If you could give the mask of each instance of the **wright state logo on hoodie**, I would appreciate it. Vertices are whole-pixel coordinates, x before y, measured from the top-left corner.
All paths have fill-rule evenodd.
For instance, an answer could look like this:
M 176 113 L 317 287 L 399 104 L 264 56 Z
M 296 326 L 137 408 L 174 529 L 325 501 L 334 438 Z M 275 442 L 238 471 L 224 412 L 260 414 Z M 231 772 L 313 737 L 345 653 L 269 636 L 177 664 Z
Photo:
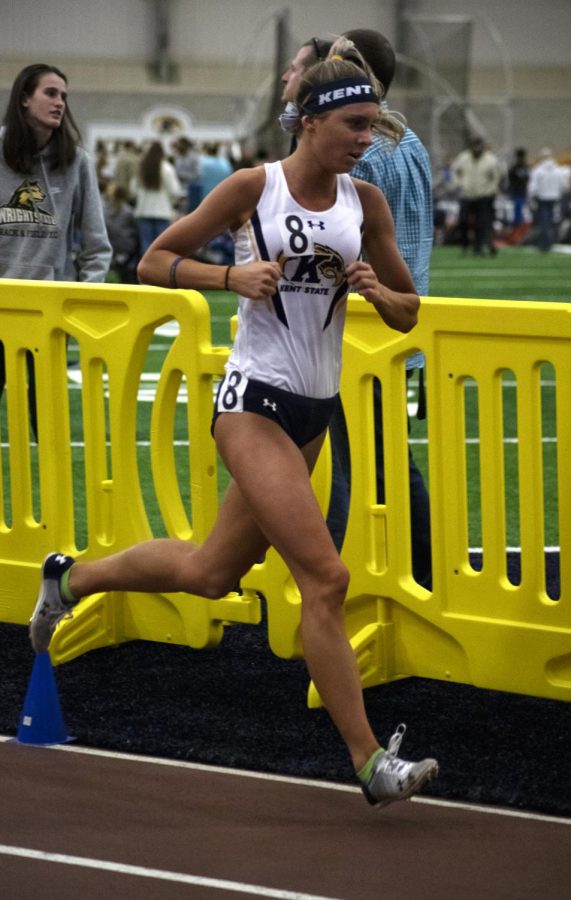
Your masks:
M 26 179 L 14 191 L 8 202 L 0 206 L 0 224 L 35 224 L 47 226 L 57 226 L 55 215 L 43 210 L 40 204 L 48 198 L 38 182 Z

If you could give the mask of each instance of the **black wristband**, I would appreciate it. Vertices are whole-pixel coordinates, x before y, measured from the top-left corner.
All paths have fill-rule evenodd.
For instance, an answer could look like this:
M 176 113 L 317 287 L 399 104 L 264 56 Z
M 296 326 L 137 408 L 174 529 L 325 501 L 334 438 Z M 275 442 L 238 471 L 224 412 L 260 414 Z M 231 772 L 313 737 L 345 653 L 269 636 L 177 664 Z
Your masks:
M 229 281 L 229 274 L 230 270 L 235 266 L 232 265 L 228 265 L 225 273 L 224 284 L 224 290 L 229 290 L 228 279 Z
M 169 274 L 169 287 L 174 289 L 178 288 L 176 273 L 176 270 L 181 261 L 187 257 L 180 256 L 175 259 L 172 263 L 170 267 Z

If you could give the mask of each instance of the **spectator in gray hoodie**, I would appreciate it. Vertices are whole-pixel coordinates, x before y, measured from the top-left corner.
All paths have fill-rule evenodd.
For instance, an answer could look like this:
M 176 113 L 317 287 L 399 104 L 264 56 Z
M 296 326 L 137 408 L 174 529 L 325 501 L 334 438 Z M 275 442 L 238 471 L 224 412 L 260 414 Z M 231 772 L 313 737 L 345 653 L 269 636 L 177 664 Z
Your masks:
M 101 200 L 94 165 L 83 148 L 79 146 L 80 135 L 67 104 L 67 78 L 58 68 L 44 64 L 32 64 L 21 71 L 14 82 L 0 133 L 0 278 L 98 282 L 104 281 L 111 258 L 111 248 L 106 231 Z M 35 404 L 32 354 L 28 352 L 31 416 L 35 432 Z M 0 342 L 0 394 L 5 384 L 4 346 Z
M 67 104 L 67 79 L 56 67 L 43 64 L 33 64 L 22 70 L 14 82 L 0 135 L 0 278 L 55 280 L 104 281 L 111 257 L 111 250 L 105 226 L 101 199 L 94 166 L 84 149 L 79 146 L 80 136 Z

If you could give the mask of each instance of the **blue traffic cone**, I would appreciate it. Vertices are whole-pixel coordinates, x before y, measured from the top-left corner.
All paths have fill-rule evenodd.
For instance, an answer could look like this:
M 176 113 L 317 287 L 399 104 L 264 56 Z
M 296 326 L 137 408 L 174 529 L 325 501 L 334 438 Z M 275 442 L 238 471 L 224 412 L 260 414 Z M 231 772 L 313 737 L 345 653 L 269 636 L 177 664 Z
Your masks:
M 36 655 L 24 704 L 16 739 L 18 743 L 41 745 L 64 743 L 73 739 L 67 735 L 67 731 L 63 718 L 54 674 L 49 653 L 45 652 Z

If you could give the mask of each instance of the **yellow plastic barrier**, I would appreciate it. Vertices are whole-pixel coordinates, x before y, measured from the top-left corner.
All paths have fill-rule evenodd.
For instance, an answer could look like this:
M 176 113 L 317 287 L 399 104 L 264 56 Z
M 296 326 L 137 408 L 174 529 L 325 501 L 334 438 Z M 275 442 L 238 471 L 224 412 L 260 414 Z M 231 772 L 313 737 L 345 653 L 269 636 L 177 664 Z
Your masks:
M 347 610 L 347 627 L 359 660 L 363 682 L 370 685 L 412 674 L 561 699 L 571 699 L 571 609 L 569 605 L 571 477 L 569 472 L 571 377 L 571 306 L 561 304 L 439 299 L 424 300 L 418 327 L 404 339 L 378 324 L 371 306 L 360 301 L 351 301 L 345 345 L 342 390 L 352 454 L 352 502 L 343 554 L 352 574 Z M 424 592 L 411 577 L 404 363 L 405 357 L 420 348 L 426 355 L 430 490 L 433 558 L 433 593 Z M 556 602 L 546 595 L 544 549 L 540 372 L 543 363 L 552 363 L 556 372 L 560 562 L 561 596 Z M 507 370 L 516 378 L 521 562 L 521 583 L 514 586 L 506 576 L 504 436 L 502 417 L 502 376 Z M 475 379 L 479 393 L 481 507 L 484 566 L 477 572 L 469 562 L 464 394 L 466 379 Z M 373 503 L 375 491 L 371 386 L 372 372 L 382 381 L 385 442 L 386 506 Z
M 215 448 L 209 433 L 213 376 L 220 376 L 229 351 L 211 346 L 209 308 L 199 293 L 130 287 L 1 281 L 0 286 L 0 337 L 5 346 L 7 378 L 8 459 L 3 453 L 1 485 L 10 471 L 10 504 L 0 495 L 0 554 L 2 577 L 0 620 L 26 623 L 37 592 L 39 567 L 45 554 L 54 548 L 81 558 L 95 558 L 152 537 L 142 491 L 137 453 L 137 397 L 149 344 L 159 326 L 172 319 L 179 329 L 161 369 L 149 432 L 154 491 L 169 535 L 201 543 L 210 530 L 218 509 L 217 466 Z M 91 648 L 137 638 L 176 642 L 200 648 L 220 642 L 224 621 L 257 622 L 260 618 L 259 600 L 253 593 L 214 602 L 196 597 L 191 602 L 181 595 L 98 595 L 85 600 L 70 622 L 59 628 L 51 646 L 54 663 L 66 661 Z M 66 340 L 68 335 L 78 343 L 82 378 L 86 546 L 79 550 L 75 539 L 77 496 L 74 492 Z M 186 410 L 192 522 L 185 511 L 177 480 L 173 444 L 178 391 L 184 378 L 189 399 Z M 26 392 L 26 351 L 35 355 L 39 441 L 37 450 L 31 445 Z M 34 489 L 41 513 L 34 510 Z
M 570 305 L 428 298 L 423 302 L 419 326 L 407 337 L 385 327 L 369 304 L 351 297 L 345 338 L 342 395 L 349 432 L 352 470 L 351 503 L 343 555 L 352 573 L 345 618 L 365 686 L 414 675 L 562 699 L 571 699 L 571 610 L 568 602 L 570 477 L 566 463 L 571 440 Z M 228 351 L 212 347 L 207 302 L 197 293 L 121 287 L 0 282 L 0 337 L 6 346 L 9 396 L 8 413 L 12 522 L 0 521 L 0 561 L 3 589 L 0 599 L 0 620 L 25 623 L 33 606 L 42 556 L 54 548 L 90 559 L 151 536 L 137 465 L 136 396 L 149 343 L 159 324 L 173 318 L 180 328 L 162 367 L 152 414 L 151 449 L 154 489 L 169 535 L 202 542 L 217 513 L 216 453 L 209 433 L 213 378 L 221 374 Z M 114 594 L 91 597 L 55 633 L 50 653 L 57 664 L 95 647 L 140 638 L 204 647 L 219 642 L 226 622 L 260 622 L 259 593 L 266 597 L 269 645 L 285 659 L 301 655 L 299 593 L 284 563 L 273 551 L 242 580 L 243 593 L 216 602 L 184 595 Z M 433 566 L 433 591 L 425 591 L 412 579 L 408 497 L 405 359 L 419 348 L 426 355 Z M 556 602 L 545 595 L 540 368 L 547 361 L 556 371 L 561 597 Z M 511 584 L 506 574 L 502 377 L 508 370 L 517 379 L 518 458 L 522 576 L 519 585 Z M 83 381 L 87 542 L 78 555 L 75 543 L 65 334 L 71 335 L 79 344 Z M 478 385 L 483 569 L 472 569 L 468 553 L 464 395 L 467 378 Z M 186 381 L 192 521 L 186 513 L 180 493 L 172 447 L 177 396 L 183 376 Z M 33 351 L 38 379 L 40 516 L 34 510 L 25 386 L 25 350 Z M 386 500 L 376 504 L 372 384 L 375 377 L 382 381 L 385 443 Z M 314 487 L 324 511 L 329 503 L 331 458 L 326 444 L 314 477 Z M 109 464 L 106 451 L 102 371 L 108 373 Z M 320 702 L 312 687 L 309 704 Z

